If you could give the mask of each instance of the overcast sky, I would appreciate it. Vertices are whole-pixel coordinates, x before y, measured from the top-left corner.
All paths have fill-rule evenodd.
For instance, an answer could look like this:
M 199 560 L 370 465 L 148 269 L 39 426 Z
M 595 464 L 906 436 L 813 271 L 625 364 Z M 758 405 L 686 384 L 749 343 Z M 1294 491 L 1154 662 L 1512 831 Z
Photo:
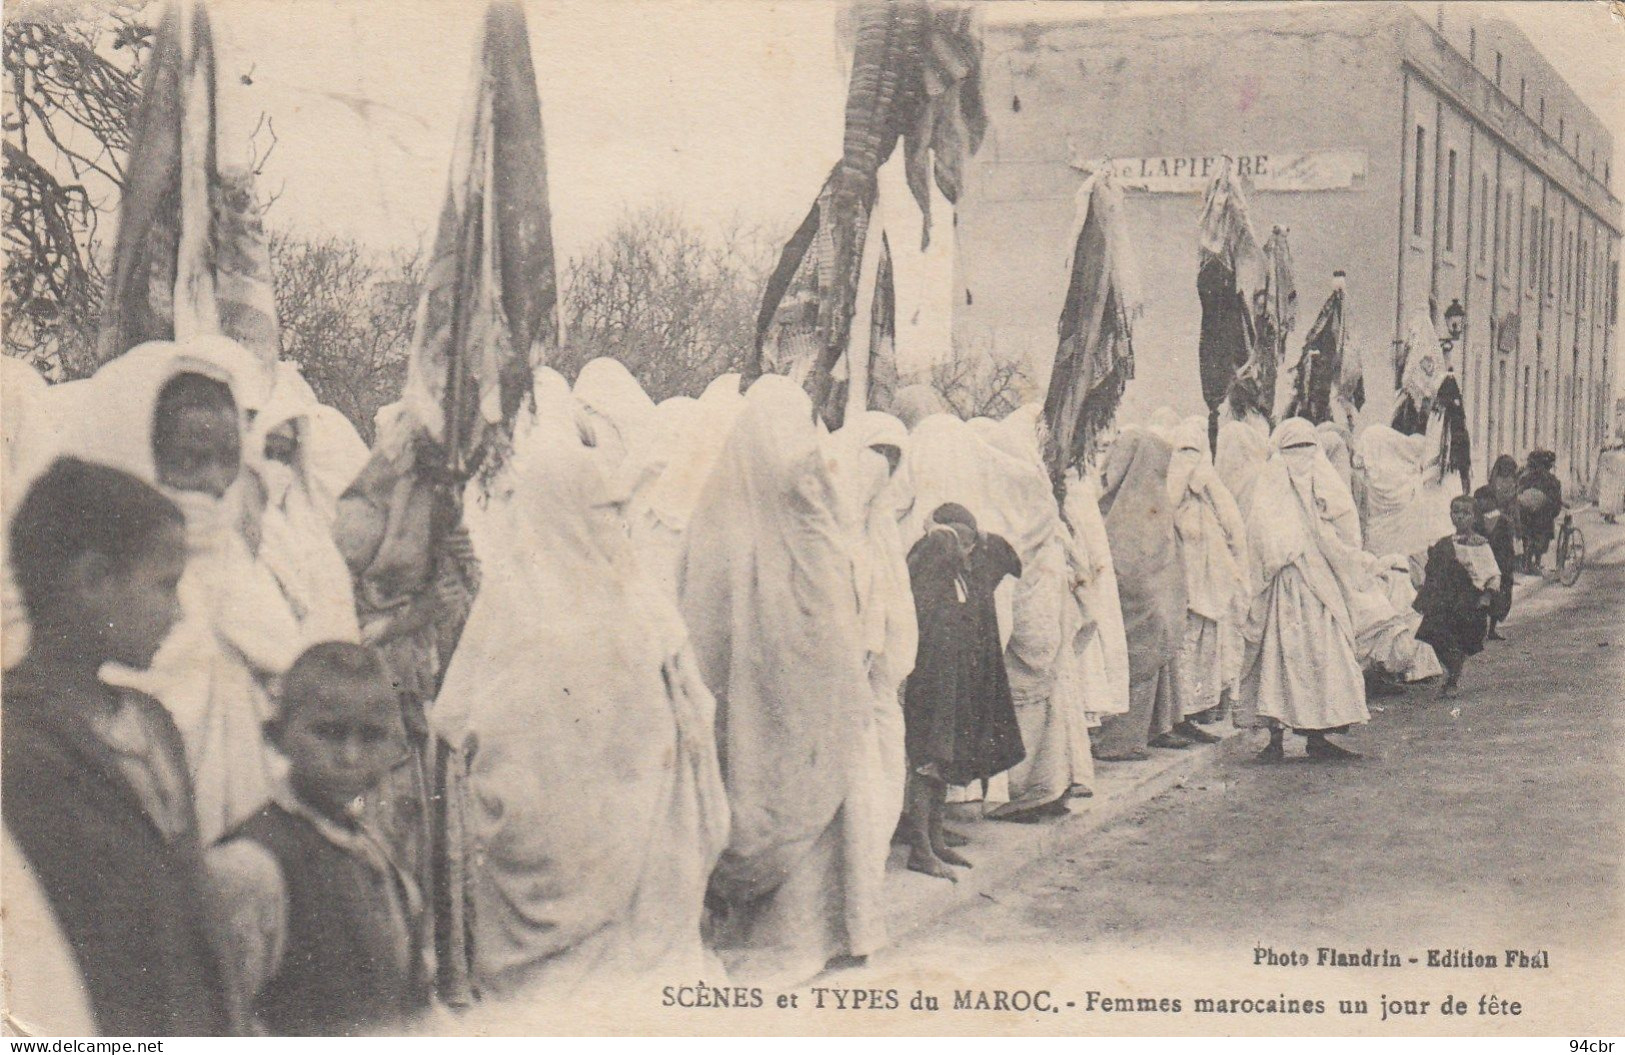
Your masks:
M 543 110 L 554 234 L 561 259 L 575 256 L 603 237 L 626 209 L 665 205 L 706 229 L 739 220 L 781 239 L 799 222 L 840 150 L 847 64 L 836 27 L 845 5 L 839 0 L 525 0 Z M 443 198 L 453 135 L 468 95 L 482 0 L 217 0 L 211 3 L 219 52 L 223 154 L 248 157 L 246 135 L 262 113 L 271 117 L 278 140 L 264 171 L 264 190 L 279 194 L 270 217 L 272 224 L 353 237 L 382 250 L 427 242 Z M 1521 2 L 1481 4 L 1518 25 L 1612 130 L 1615 142 L 1614 172 L 1625 173 L 1625 28 L 1601 0 Z M 1037 3 L 1006 0 L 983 7 L 988 22 L 1145 14 L 1147 4 L 1120 2 Z M 924 262 L 898 259 L 900 298 L 905 269 L 915 268 L 934 294 L 925 300 L 946 305 L 951 285 L 951 228 Z M 918 339 L 934 347 L 947 345 L 948 310 L 915 313 L 930 326 Z M 1412 3 L 1431 22 L 1437 4 Z M 1183 1 L 1163 8 L 1212 7 Z
M 840 4 L 816 0 L 531 0 L 526 4 L 543 108 L 555 230 L 561 252 L 568 257 L 604 233 L 625 207 L 666 203 L 706 226 L 733 217 L 787 231 L 799 220 L 839 151 L 845 71 L 835 28 Z M 452 136 L 467 92 L 481 4 L 464 0 L 225 0 L 212 6 L 220 45 L 222 104 L 233 121 L 250 127 L 261 111 L 271 116 L 279 139 L 266 170 L 267 188 L 281 191 L 272 219 L 303 228 L 350 235 L 381 246 L 413 244 L 430 229 L 443 194 Z M 1496 13 L 1519 24 L 1615 133 L 1617 172 L 1625 169 L 1625 31 L 1601 1 L 1496 3 Z M 989 5 L 984 16 L 995 21 L 1074 16 L 1082 9 L 1106 18 L 1135 13 L 1141 5 L 1118 3 L 1049 4 L 1011 2 Z

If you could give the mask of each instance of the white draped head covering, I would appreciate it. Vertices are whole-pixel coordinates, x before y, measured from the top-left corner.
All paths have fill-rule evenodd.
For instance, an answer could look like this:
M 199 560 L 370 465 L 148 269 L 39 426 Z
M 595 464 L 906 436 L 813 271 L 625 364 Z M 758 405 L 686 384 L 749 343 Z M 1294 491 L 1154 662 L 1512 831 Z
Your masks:
M 740 389 L 740 375 L 728 374 L 714 380 L 701 395 L 691 411 L 681 412 L 681 431 L 673 442 L 660 476 L 648 486 L 647 503 L 649 514 L 670 530 L 680 534 L 685 530 L 705 484 L 739 413 L 744 408 L 745 398 Z
M 339 498 L 368 460 L 368 450 L 342 415 L 322 405 L 295 365 L 286 361 L 276 364 L 273 388 L 260 413 L 255 417 L 244 452 L 244 465 L 258 477 L 264 503 L 257 557 L 277 580 L 308 639 L 356 641 L 360 635 L 351 574 L 336 544 L 332 529 Z M 266 439 L 279 430 L 291 431 L 295 446 L 291 467 L 266 456 Z
M 1173 431 L 1180 423 L 1180 418 L 1172 408 L 1165 405 L 1160 407 L 1152 414 L 1148 427 L 1149 431 L 1166 441 L 1171 441 Z
M 1175 526 L 1180 538 L 1189 610 L 1216 622 L 1228 615 L 1239 615 L 1235 607 L 1245 599 L 1245 522 L 1236 504 L 1209 461 L 1207 419 L 1193 416 L 1169 431 L 1172 449 L 1168 477 L 1168 492 L 1174 507 Z
M 1366 545 L 1376 555 L 1402 554 L 1408 557 L 1424 550 L 1450 529 L 1447 506 L 1425 499 L 1425 464 L 1430 446 L 1425 435 L 1406 436 L 1385 425 L 1373 425 L 1362 431 L 1355 441 L 1362 466 Z
M 936 391 L 925 384 L 913 384 L 901 388 L 897 393 L 894 403 L 894 410 L 897 417 L 912 431 L 920 422 L 933 415 L 949 413 L 949 408 Z
M 1269 454 L 1269 437 L 1245 422 L 1227 421 L 1219 427 L 1214 468 L 1225 487 L 1230 492 L 1243 516 L 1247 515 L 1252 505 L 1254 488 L 1257 478 Z
M 335 408 L 322 404 L 295 364 L 285 361 L 276 363 L 273 386 L 262 410 L 256 415 L 250 431 L 250 442 L 245 449 L 245 462 L 263 465 L 265 438 L 282 426 L 291 426 L 297 441 L 296 462 L 293 468 L 325 522 L 330 524 L 336 513 L 338 500 L 367 463 L 370 451 L 348 419 Z
M 1248 517 L 1248 545 L 1253 572 L 1252 585 L 1255 598 L 1268 590 L 1276 575 L 1290 564 L 1299 567 L 1312 590 L 1353 642 L 1358 629 L 1351 613 L 1357 598 L 1370 576 L 1371 558 L 1360 551 L 1358 525 L 1353 512 L 1353 499 L 1318 445 L 1313 424 L 1294 417 L 1282 422 L 1271 436 L 1271 457 L 1258 478 L 1253 507 Z
M 256 811 L 269 795 L 279 765 L 264 743 L 261 724 L 272 715 L 273 705 L 264 687 L 268 679 L 284 672 L 307 643 L 287 599 L 267 569 L 248 550 L 241 517 L 255 492 L 242 472 L 222 500 L 199 492 L 178 492 L 159 485 L 153 444 L 155 407 L 164 386 L 180 374 L 197 374 L 225 384 L 235 400 L 247 454 L 247 423 L 267 402 L 264 365 L 252 354 L 225 337 L 207 336 L 181 343 L 148 342 L 103 365 L 92 378 L 63 393 L 76 404 L 62 453 L 109 465 L 156 485 L 179 506 L 186 520 L 188 558 L 178 592 L 184 613 L 145 672 L 108 668 L 103 674 L 110 682 L 139 689 L 158 699 L 171 713 L 181 733 L 192 772 L 200 832 L 207 844 Z
M 900 683 L 912 671 L 918 644 L 918 626 L 898 516 L 906 505 L 906 475 L 892 471 L 884 456 L 872 448 L 883 445 L 894 447 L 906 457 L 909 441 L 907 430 L 897 418 L 877 411 L 867 411 L 853 417 L 834 435 L 835 463 L 854 535 L 853 562 L 864 648 L 873 657 L 884 657 L 889 677 Z
M 773 890 L 832 822 L 848 793 L 871 706 L 851 563 L 850 533 L 840 520 L 836 487 L 805 392 L 788 378 L 769 374 L 755 382 L 717 457 L 686 529 L 678 585 L 681 609 L 692 634 L 703 677 L 717 698 L 719 751 L 733 815 L 733 833 L 713 879 L 713 888 L 729 899 L 757 897 Z
M 28 626 L 21 597 L 10 572 L 9 555 L 11 517 L 33 481 L 47 466 L 50 445 L 47 425 L 54 405 L 60 409 L 66 402 L 59 396 L 53 400 L 52 391 L 37 371 L 25 363 L 9 355 L 0 358 L 0 424 L 3 428 L 4 458 L 0 487 L 4 488 L 0 507 L 0 550 L 4 571 L 0 578 L 0 609 L 4 629 L 0 633 L 0 652 L 8 669 L 26 655 Z
M 103 365 L 88 381 L 58 386 L 76 405 L 72 420 L 60 421 L 59 441 L 53 454 L 68 454 L 125 471 L 150 484 L 158 484 L 153 438 L 157 400 L 164 387 L 181 374 L 195 373 L 226 385 L 235 402 L 245 441 L 248 423 L 267 398 L 263 366 L 255 356 L 227 338 L 211 335 L 182 343 L 155 341 L 142 344 Z
M 599 451 L 607 470 L 612 473 L 610 483 L 618 490 L 624 489 L 629 493 L 634 482 L 620 476 L 626 461 L 640 458 L 655 414 L 655 405 L 629 370 L 618 360 L 602 357 L 587 362 L 577 377 L 573 390 L 575 400 L 592 429 L 594 448 Z
M 707 876 L 726 837 L 726 813 L 712 737 L 712 701 L 694 671 L 674 606 L 647 586 L 637 570 L 595 453 L 582 443 L 566 382 L 550 369 L 536 374 L 536 416 L 519 430 L 512 459 L 494 485 L 487 511 L 485 577 L 430 719 L 447 742 L 470 751 L 470 841 L 483 849 L 473 877 L 476 971 L 485 987 L 501 994 L 537 989 L 554 993 L 575 991 L 580 982 L 699 964 L 699 919 Z
M 24 487 L 31 477 L 19 482 L 19 472 L 31 459 L 30 446 L 39 444 L 34 434 L 42 428 L 41 417 L 49 387 L 37 370 L 17 358 L 7 355 L 0 358 L 0 425 L 3 429 L 4 455 L 4 508 L 8 511 L 21 501 Z
M 1326 421 L 1317 425 L 1317 437 L 1327 457 L 1346 485 L 1352 487 L 1353 470 L 1351 445 L 1352 435 L 1347 427 L 1335 421 Z

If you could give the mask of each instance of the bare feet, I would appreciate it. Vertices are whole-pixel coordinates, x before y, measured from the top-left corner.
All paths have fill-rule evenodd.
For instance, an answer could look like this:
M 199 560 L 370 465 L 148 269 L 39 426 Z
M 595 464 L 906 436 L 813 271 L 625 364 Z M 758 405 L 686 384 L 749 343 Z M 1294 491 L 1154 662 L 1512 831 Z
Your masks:
M 907 863 L 908 869 L 930 876 L 949 880 L 951 882 L 957 882 L 957 876 L 940 860 L 933 854 L 916 850 L 911 851 Z
M 969 844 L 969 838 L 956 830 L 944 827 L 941 832 L 941 842 L 948 847 L 962 847 Z
M 1277 741 L 1272 741 L 1258 753 L 1255 757 L 1259 763 L 1276 763 L 1284 760 L 1284 745 Z
M 944 846 L 933 846 L 933 851 L 936 857 L 947 864 L 959 867 L 968 868 L 974 867 L 968 860 L 954 850 Z

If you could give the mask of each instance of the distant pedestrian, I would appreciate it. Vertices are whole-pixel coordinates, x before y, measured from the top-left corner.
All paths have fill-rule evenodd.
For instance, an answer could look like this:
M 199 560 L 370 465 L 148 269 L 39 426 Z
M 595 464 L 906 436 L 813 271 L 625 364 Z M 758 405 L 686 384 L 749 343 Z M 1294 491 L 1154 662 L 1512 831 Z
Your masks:
M 1466 659 L 1482 651 L 1488 616 L 1496 599 L 1501 574 L 1489 541 L 1474 530 L 1475 503 L 1464 495 L 1452 501 L 1451 514 L 1456 532 L 1437 541 L 1428 551 L 1424 579 L 1413 605 L 1424 617 L 1415 637 L 1433 647 L 1448 675 L 1439 692 L 1442 699 L 1455 694 Z
M 1562 486 L 1555 474 L 1556 454 L 1546 450 L 1530 451 L 1526 466 L 1518 480 L 1519 498 L 1526 571 L 1538 575 L 1545 554 L 1555 535 L 1555 521 L 1563 506 Z
M 1503 640 L 1496 627 L 1509 616 L 1517 559 L 1517 540 L 1519 528 L 1518 485 L 1518 467 L 1515 459 L 1508 455 L 1501 455 L 1493 465 L 1488 483 L 1476 490 L 1473 494 L 1477 517 L 1473 529 L 1488 540 L 1499 569 L 1500 579 L 1496 597 L 1488 612 L 1487 640 Z

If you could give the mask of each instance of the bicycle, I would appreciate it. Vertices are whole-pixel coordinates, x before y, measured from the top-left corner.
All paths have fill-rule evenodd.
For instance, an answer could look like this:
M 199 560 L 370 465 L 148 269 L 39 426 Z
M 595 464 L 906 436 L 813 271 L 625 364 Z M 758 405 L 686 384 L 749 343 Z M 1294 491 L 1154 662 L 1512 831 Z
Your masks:
M 1566 587 L 1573 587 L 1579 578 L 1584 566 L 1586 551 L 1584 534 L 1573 522 L 1573 513 L 1566 509 L 1555 542 L 1555 555 L 1557 578 Z

